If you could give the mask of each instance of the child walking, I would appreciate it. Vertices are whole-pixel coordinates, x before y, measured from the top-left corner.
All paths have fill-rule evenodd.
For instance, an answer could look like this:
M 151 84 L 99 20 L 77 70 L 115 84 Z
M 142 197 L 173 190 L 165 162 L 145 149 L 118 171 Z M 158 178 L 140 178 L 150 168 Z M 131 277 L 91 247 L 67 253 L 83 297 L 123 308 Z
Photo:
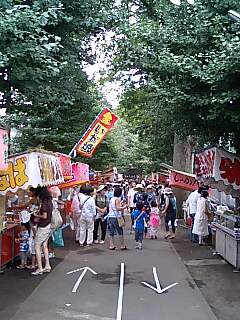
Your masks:
M 144 207 L 142 203 L 137 203 L 136 205 L 136 209 L 133 211 L 132 216 L 134 222 L 135 232 L 136 249 L 142 249 L 142 245 L 144 233 L 145 225 L 145 220 L 147 217 L 147 215 L 143 208 Z
M 156 201 L 152 201 L 151 204 L 150 221 L 150 235 L 151 239 L 157 239 L 159 229 L 160 225 L 159 209 L 158 209 Z

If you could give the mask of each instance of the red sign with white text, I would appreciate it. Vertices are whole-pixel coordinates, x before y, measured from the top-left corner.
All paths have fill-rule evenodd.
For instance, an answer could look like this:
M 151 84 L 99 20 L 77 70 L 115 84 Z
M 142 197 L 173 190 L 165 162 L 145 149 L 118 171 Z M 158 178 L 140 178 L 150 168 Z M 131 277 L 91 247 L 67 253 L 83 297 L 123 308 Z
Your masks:
M 198 189 L 198 183 L 194 175 L 173 170 L 171 170 L 170 173 L 169 178 L 169 182 L 170 186 L 178 188 L 189 191 L 193 191 L 197 189 Z
M 85 157 L 91 158 L 93 155 L 97 147 L 103 140 L 109 131 L 115 124 L 118 120 L 118 117 L 107 108 L 104 108 L 103 110 L 95 120 L 84 135 L 78 144 L 75 149 L 77 153 Z

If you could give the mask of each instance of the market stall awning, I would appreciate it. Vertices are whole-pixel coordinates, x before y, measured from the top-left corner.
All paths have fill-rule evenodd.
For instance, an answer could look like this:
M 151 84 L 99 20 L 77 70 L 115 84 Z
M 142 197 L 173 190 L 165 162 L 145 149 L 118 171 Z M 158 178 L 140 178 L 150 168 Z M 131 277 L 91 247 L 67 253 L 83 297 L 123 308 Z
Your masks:
M 72 166 L 72 179 L 60 184 L 59 187 L 60 188 L 68 188 L 73 187 L 78 185 L 83 184 L 89 181 L 89 165 L 82 163 L 73 163 Z
M 195 160 L 195 170 L 197 178 L 201 180 L 210 185 L 211 188 L 216 189 L 230 195 L 235 198 L 240 197 L 240 158 L 233 154 L 221 149 L 215 147 L 207 150 L 201 153 L 196 155 Z
M 7 169 L 4 175 L 0 176 L 0 193 L 4 194 L 9 191 L 16 192 L 20 188 L 25 190 L 29 187 L 45 186 L 56 185 L 64 182 L 64 179 L 60 162 L 58 157 L 54 153 L 40 150 L 40 151 L 27 152 L 15 155 L 9 157 L 8 162 Z
M 188 173 L 172 169 L 169 172 L 169 183 L 171 187 L 179 188 L 184 190 L 191 191 L 198 189 L 198 183 L 195 175 Z

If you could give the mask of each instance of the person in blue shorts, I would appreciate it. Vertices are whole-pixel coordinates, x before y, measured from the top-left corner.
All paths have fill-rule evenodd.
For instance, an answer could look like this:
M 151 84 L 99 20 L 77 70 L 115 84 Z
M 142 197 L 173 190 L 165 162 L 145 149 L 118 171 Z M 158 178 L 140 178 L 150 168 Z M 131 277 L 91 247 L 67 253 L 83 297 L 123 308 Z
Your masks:
M 142 245 L 144 233 L 145 223 L 147 216 L 146 212 L 143 210 L 144 204 L 142 203 L 137 203 L 136 205 L 136 209 L 132 212 L 132 216 L 134 223 L 135 233 L 136 249 L 142 249 Z

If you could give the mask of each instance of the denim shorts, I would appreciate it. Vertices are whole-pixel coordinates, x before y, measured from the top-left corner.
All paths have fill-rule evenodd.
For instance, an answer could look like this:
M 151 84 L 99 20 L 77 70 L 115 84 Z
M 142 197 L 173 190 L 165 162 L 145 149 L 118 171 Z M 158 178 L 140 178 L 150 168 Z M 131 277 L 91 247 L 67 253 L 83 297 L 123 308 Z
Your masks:
M 135 229 L 135 241 L 138 242 L 142 242 L 143 240 L 144 229 Z
M 123 236 L 123 228 L 119 226 L 117 218 L 110 217 L 109 219 L 108 217 L 108 223 L 109 233 L 112 238 L 116 233 L 120 236 Z

